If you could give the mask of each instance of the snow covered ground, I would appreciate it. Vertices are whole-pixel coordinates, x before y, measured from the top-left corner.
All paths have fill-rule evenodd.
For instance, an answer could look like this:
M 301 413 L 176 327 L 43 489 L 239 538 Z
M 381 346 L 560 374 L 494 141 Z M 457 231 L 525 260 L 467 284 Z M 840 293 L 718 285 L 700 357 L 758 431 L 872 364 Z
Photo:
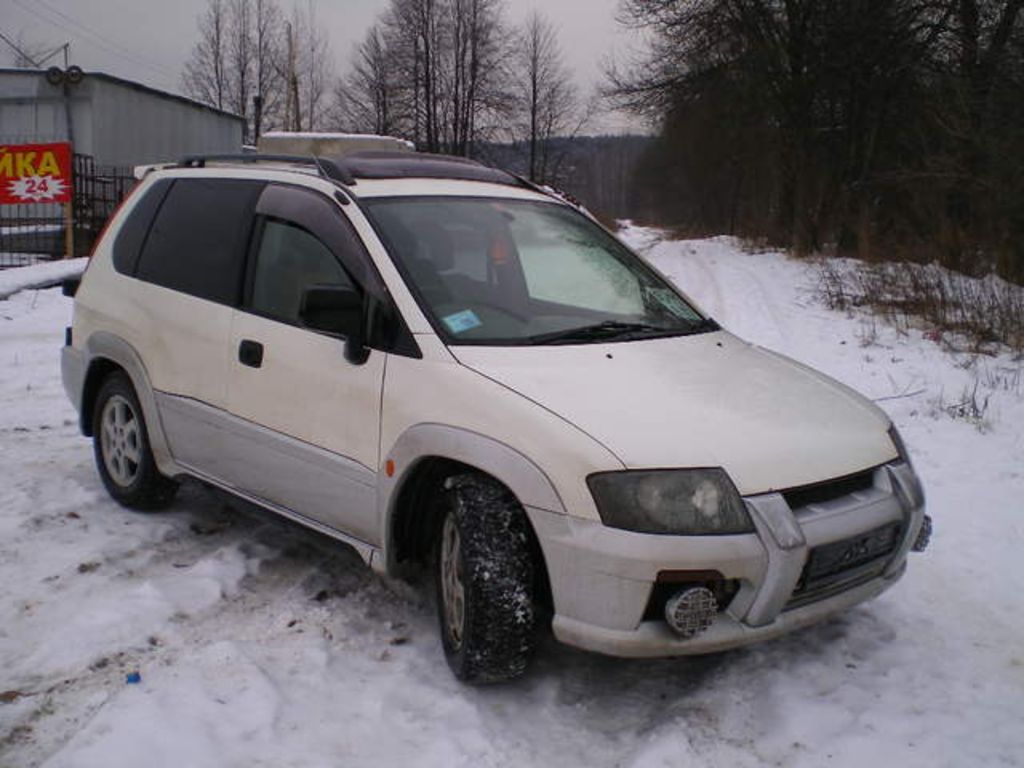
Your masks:
M 442 659 L 428 589 L 380 582 L 343 546 L 259 511 L 234 509 L 200 487 L 187 487 L 169 512 L 145 516 L 120 509 L 105 496 L 60 384 L 57 354 L 71 306 L 58 289 L 21 291 L 0 304 L 0 633 L 0 767 L 400 766 L 1003 766 L 1024 764 L 1024 373 L 1011 357 L 953 357 L 915 331 L 905 335 L 865 318 L 828 312 L 813 299 L 813 269 L 777 254 L 745 254 L 729 239 L 662 243 L 655 231 L 632 229 L 625 234 L 729 330 L 824 370 L 879 401 L 898 422 L 924 480 L 937 531 L 929 552 L 913 557 L 905 580 L 880 598 L 818 627 L 760 646 L 707 658 L 645 661 L 606 659 L 546 642 L 532 672 L 521 681 L 498 688 L 468 689 L 452 680 Z M 950 415 L 976 384 L 988 408 L 975 420 Z

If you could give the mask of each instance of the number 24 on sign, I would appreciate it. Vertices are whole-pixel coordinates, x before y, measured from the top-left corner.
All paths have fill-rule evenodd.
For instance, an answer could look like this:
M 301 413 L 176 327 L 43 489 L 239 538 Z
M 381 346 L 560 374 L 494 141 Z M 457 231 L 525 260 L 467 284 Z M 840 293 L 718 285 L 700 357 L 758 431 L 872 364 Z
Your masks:
M 12 146 L 0 146 L 0 204 L 37 203 L 58 203 L 71 202 L 71 146 L 65 143 Z

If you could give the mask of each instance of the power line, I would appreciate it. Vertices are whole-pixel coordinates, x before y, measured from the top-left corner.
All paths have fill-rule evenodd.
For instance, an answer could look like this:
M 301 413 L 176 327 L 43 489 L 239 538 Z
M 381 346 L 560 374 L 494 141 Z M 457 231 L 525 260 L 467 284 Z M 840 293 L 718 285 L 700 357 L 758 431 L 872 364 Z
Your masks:
M 123 54 L 149 66 L 144 59 L 138 57 L 135 52 L 125 47 L 101 33 L 94 28 L 87 25 L 83 22 L 53 6 L 45 0 L 34 0 L 34 2 L 60 17 L 75 25 L 88 33 L 98 40 L 103 41 L 122 52 Z M 168 74 L 162 67 L 157 66 L 158 69 Z
M 57 54 L 64 50 L 64 60 L 65 66 L 67 66 L 70 46 L 70 42 L 68 42 L 57 46 L 49 52 L 42 56 L 39 60 L 38 64 L 40 68 L 44 65 Z
M 176 79 L 176 75 L 165 69 L 141 58 L 122 46 L 108 39 L 81 22 L 40 0 L 33 0 L 33 4 L 29 5 L 22 0 L 12 0 L 18 7 L 45 22 L 58 27 L 74 35 L 84 38 L 88 41 L 111 54 L 146 68 L 153 72 L 165 77 Z M 41 8 L 46 10 L 49 15 L 42 13 Z
M 37 62 L 2 32 L 0 32 L 0 38 L 5 42 L 21 57 L 36 68 L 40 68 L 40 64 Z

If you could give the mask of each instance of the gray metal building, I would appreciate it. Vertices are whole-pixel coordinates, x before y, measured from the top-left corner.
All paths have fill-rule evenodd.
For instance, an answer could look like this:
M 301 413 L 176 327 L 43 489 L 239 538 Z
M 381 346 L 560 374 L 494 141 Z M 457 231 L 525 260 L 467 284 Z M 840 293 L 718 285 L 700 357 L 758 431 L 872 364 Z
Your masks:
M 68 72 L 50 82 L 44 70 L 0 69 L 0 146 L 71 141 L 74 154 L 73 249 L 76 255 L 87 254 L 109 216 L 135 182 L 132 166 L 177 160 L 185 155 L 203 153 L 236 153 L 242 150 L 244 119 L 174 94 L 98 72 Z M 65 216 L 61 206 L 48 203 L 0 205 L 0 268 L 32 263 L 39 260 L 58 257 L 67 251 Z
M 87 72 L 77 84 L 63 83 L 51 86 L 42 70 L 0 69 L 0 145 L 72 141 L 74 153 L 92 156 L 95 165 L 125 167 L 178 159 L 184 154 L 239 152 L 242 144 L 243 118 L 218 110 L 192 100 L 99 72 Z

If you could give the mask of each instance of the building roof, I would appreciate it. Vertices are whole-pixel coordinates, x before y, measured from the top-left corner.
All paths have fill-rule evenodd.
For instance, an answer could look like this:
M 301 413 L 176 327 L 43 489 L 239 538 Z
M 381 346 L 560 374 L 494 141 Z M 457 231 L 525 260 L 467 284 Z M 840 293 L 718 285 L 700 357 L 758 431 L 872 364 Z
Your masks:
M 178 102 L 193 108 L 204 110 L 223 117 L 240 121 L 245 119 L 241 116 L 236 114 L 181 95 L 172 93 L 148 86 L 138 82 L 122 78 L 102 72 L 94 71 L 88 71 L 84 73 L 87 78 L 99 80 L 124 87 L 167 100 Z M 36 75 L 44 78 L 47 70 L 20 68 L 0 67 L 0 77 L 7 75 Z

